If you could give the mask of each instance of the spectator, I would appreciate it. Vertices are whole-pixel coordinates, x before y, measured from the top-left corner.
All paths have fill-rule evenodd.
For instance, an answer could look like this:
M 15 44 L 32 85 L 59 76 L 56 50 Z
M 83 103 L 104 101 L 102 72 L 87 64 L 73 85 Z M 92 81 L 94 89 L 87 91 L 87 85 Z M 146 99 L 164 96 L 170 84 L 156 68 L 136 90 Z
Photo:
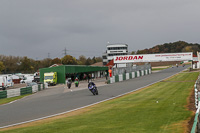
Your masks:
M 109 72 L 109 76 L 112 77 L 112 72 L 111 67 L 108 72 Z

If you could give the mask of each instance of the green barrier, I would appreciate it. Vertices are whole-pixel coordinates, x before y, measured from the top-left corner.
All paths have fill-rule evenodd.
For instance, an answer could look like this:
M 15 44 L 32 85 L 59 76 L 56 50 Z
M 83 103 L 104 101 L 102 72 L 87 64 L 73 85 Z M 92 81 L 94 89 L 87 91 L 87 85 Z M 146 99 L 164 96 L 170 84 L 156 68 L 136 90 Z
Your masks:
M 139 72 L 139 76 L 142 76 L 141 71 L 140 69 Z
M 135 73 L 135 78 L 138 77 L 137 74 L 137 70 Z
M 0 91 L 0 99 L 7 98 L 7 91 L 5 89 L 4 91 Z
M 38 91 L 41 91 L 41 84 L 38 84 Z
M 31 94 L 32 92 L 32 87 L 28 87 L 26 88 L 21 88 L 20 91 L 20 95 Z
M 123 80 L 126 80 L 126 74 L 123 74 Z
M 129 79 L 132 79 L 132 73 L 129 73 Z
M 116 75 L 115 78 L 115 82 L 119 82 L 119 75 Z

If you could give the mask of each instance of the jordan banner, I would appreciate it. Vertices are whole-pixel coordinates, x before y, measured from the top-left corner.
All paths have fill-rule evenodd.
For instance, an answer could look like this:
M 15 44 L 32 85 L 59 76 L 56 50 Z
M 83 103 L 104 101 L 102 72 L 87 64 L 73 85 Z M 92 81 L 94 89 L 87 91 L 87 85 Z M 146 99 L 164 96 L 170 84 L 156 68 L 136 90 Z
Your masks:
M 184 53 L 167 53 L 155 54 L 151 54 L 135 55 L 128 55 L 118 56 L 114 56 L 114 63 L 126 63 L 143 62 L 154 62 L 171 61 L 184 61 L 193 60 L 193 53 L 191 52 L 186 52 Z

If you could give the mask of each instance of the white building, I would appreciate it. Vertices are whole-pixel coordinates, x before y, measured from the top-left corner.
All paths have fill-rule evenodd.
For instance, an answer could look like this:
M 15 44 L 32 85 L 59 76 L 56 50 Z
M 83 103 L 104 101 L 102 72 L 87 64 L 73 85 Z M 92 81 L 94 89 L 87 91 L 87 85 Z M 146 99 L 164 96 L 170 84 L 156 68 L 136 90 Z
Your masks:
M 107 49 L 105 53 L 104 52 L 102 56 L 103 60 L 103 65 L 105 65 L 112 60 L 114 56 L 124 55 L 128 55 L 128 45 L 126 44 L 108 44 L 107 47 Z

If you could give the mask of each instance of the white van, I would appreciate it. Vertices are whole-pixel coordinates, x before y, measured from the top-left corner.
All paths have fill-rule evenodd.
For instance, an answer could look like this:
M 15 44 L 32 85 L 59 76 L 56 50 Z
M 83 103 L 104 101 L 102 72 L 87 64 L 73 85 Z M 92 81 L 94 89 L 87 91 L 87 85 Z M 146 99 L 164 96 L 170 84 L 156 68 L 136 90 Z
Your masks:
M 8 87 L 7 84 L 7 77 L 5 76 L 0 76 L 0 89 L 4 90 Z
M 11 77 L 9 76 L 7 76 L 7 85 L 8 87 L 12 87 L 14 84 L 14 82 L 13 82 Z

